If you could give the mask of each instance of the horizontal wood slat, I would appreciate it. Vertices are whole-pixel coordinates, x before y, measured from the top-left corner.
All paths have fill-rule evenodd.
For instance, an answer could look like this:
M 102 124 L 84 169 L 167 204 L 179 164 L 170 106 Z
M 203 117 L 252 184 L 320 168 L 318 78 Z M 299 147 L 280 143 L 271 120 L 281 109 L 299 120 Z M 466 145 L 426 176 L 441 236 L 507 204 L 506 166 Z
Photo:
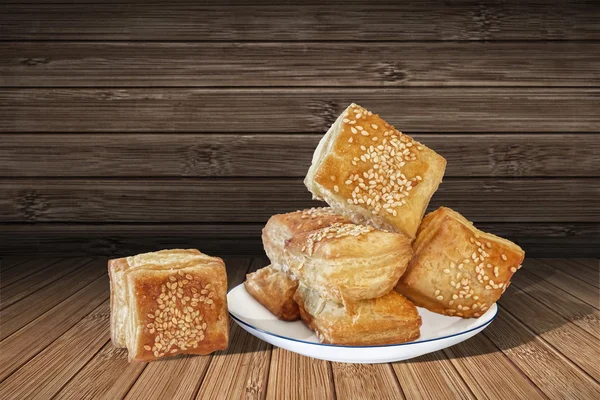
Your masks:
M 265 222 L 271 215 L 322 204 L 312 200 L 302 181 L 294 179 L 157 180 L 4 180 L 0 181 L 0 222 L 135 222 L 158 223 Z M 456 209 L 474 222 L 600 222 L 600 181 L 585 179 L 563 179 L 559 180 L 525 179 L 504 180 L 494 179 L 450 179 L 443 182 L 433 197 L 429 209 L 434 209 L 442 205 Z
M 313 153 L 322 135 L 316 134 L 172 134 L 8 134 L 0 136 L 0 176 L 15 177 L 35 177 L 39 176 L 72 177 L 101 176 L 111 177 L 304 177 L 310 166 Z M 447 159 L 446 177 L 575 177 L 600 176 L 600 140 L 597 134 L 452 134 L 412 134 L 415 139 L 434 149 Z M 578 162 L 568 162 L 569 158 Z
M 502 42 L 353 43 L 154 43 L 110 42 L 106 43 L 50 42 L 0 42 L 0 86 L 13 87 L 87 87 L 100 86 L 123 87 L 139 86 L 226 87 L 287 86 L 364 86 L 387 87 L 422 86 L 597 86 L 600 82 L 600 42 L 538 42 L 534 43 Z
M 119 40 L 440 40 L 528 40 L 599 39 L 600 35 L 598 6 L 592 1 L 534 1 L 507 3 L 497 0 L 450 3 L 409 1 L 392 3 L 380 0 L 366 4 L 362 2 L 327 3 L 321 2 L 301 3 L 253 4 L 245 1 L 233 6 L 228 2 L 207 4 L 192 1 L 161 3 L 160 7 L 149 6 L 144 2 L 130 2 L 117 6 L 111 1 L 84 4 L 74 1 L 61 1 L 54 4 L 43 1 L 34 1 L 35 5 L 4 3 L 0 10 L 4 20 L 0 27 L 0 38 L 12 40 L 32 39 Z
M 557 89 L 539 88 L 524 88 L 517 90 L 505 88 L 436 88 L 368 89 L 351 88 L 271 89 L 185 89 L 169 88 L 107 89 L 4 89 L 0 90 L 0 132 L 153 132 L 157 131 L 202 132 L 280 133 L 287 132 L 317 132 L 323 134 L 349 104 L 355 102 L 382 115 L 388 121 L 406 132 L 590 132 L 600 130 L 600 88 Z
M 263 223 L 251 224 L 118 224 L 3 224 L 0 230 L 0 253 L 5 254 L 71 255 L 76 256 L 90 255 L 123 256 L 165 248 L 197 247 L 209 254 L 226 255 L 255 255 L 264 253 L 260 237 Z M 490 223 L 478 222 L 477 226 L 481 229 L 513 240 L 526 250 L 528 256 L 567 256 L 599 256 L 598 242 L 600 238 L 600 227 L 594 223 Z

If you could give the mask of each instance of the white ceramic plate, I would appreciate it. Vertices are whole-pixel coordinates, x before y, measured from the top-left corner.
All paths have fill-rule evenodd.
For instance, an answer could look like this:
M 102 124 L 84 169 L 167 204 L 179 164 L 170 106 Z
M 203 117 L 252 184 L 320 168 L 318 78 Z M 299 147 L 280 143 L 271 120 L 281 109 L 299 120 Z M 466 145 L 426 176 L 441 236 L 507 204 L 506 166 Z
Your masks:
M 449 347 L 472 337 L 487 327 L 495 317 L 497 313 L 497 307 L 495 303 L 484 315 L 477 319 L 464 319 L 457 317 L 450 317 L 430 312 L 423 308 L 418 308 L 423 324 L 421 328 L 421 337 L 416 341 L 400 344 L 377 346 L 344 346 L 325 344 L 320 343 L 313 331 L 307 328 L 301 321 L 289 322 L 280 321 L 250 295 L 242 283 L 228 292 L 228 306 L 230 315 L 242 328 L 258 338 L 278 347 L 307 356 L 325 360 L 352 363 L 382 363 L 409 359 L 415 357 Z

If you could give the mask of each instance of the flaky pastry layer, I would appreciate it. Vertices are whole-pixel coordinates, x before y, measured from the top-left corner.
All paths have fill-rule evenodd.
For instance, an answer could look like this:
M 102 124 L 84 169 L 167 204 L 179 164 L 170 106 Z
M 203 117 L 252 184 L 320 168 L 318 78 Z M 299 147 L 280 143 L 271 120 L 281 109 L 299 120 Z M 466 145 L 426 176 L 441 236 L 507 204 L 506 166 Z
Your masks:
M 312 290 L 301 284 L 296 292 L 295 299 L 299 306 L 301 316 L 304 322 L 314 331 L 321 342 L 334 344 L 354 346 L 367 345 L 379 345 L 401 343 L 418 339 L 420 334 L 421 319 L 415 306 L 403 296 L 393 291 L 375 299 L 357 301 L 348 307 L 336 302 L 325 299 L 319 295 L 318 291 Z
M 378 228 L 401 232 L 413 239 L 429 202 L 441 181 L 445 170 L 446 160 L 434 151 L 400 132 L 377 115 L 355 104 L 351 104 L 338 118 L 322 139 L 314 153 L 311 166 L 304 181 L 314 198 L 326 201 L 330 206 L 356 223 L 368 223 Z
M 494 303 L 498 300 L 510 283 L 511 276 L 520 268 L 524 258 L 524 251 L 517 245 L 505 239 L 479 230 L 463 216 L 449 208 L 441 207 L 424 218 L 413 245 L 415 256 L 410 263 L 407 270 L 398 283 L 396 290 L 418 305 L 436 313 L 467 318 L 478 318 Z

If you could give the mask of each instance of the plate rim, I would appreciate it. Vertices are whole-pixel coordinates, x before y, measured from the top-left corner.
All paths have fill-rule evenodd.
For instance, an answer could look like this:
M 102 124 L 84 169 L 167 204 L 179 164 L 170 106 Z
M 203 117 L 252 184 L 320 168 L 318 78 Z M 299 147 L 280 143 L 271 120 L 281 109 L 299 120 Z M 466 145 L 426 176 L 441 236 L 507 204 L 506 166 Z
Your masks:
M 305 340 L 296 339 L 270 332 L 246 322 L 235 316 L 229 309 L 229 304 L 228 307 L 228 314 L 238 323 L 244 325 L 261 333 L 278 338 L 308 345 L 339 348 L 358 349 L 369 349 L 387 347 L 405 346 L 432 342 L 451 338 L 466 334 L 482 328 L 486 327 L 494 321 L 498 313 L 498 307 L 495 302 L 495 311 L 492 317 L 487 321 L 482 324 L 464 331 L 457 333 L 440 337 L 422 340 L 417 340 L 403 343 L 379 345 L 357 346 L 342 345 L 323 343 L 310 342 Z M 227 294 L 228 295 L 239 286 L 244 285 L 242 284 L 231 289 Z M 291 321 L 280 321 L 283 322 L 293 322 Z

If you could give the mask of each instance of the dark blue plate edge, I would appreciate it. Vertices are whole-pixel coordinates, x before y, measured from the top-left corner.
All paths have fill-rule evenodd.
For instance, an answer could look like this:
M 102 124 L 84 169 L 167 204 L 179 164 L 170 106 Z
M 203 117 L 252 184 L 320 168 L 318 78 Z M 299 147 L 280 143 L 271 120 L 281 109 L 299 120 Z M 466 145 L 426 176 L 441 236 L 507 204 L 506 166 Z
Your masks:
M 287 340 L 311 345 L 331 347 L 342 348 L 363 348 L 367 349 L 369 348 L 390 347 L 411 345 L 441 340 L 463 335 L 476 330 L 487 327 L 496 317 L 498 312 L 498 308 L 496 305 L 496 311 L 490 320 L 483 324 L 465 331 L 458 333 L 437 338 L 428 339 L 426 340 L 406 342 L 405 343 L 371 346 L 349 346 L 330 344 L 310 342 L 302 340 L 287 337 L 266 331 L 260 328 L 258 328 L 242 320 L 235 316 L 228 310 L 229 315 L 237 322 L 248 327 L 265 334 Z

